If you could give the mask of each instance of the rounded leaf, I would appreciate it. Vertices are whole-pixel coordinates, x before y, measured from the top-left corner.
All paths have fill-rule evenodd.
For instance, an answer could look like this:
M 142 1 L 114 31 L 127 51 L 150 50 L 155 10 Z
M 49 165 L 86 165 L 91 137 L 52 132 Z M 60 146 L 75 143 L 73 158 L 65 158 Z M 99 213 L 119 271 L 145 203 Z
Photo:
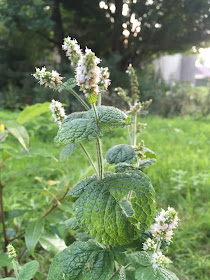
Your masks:
M 108 150 L 105 157 L 108 163 L 113 164 L 111 163 L 115 163 L 115 164 L 123 162 L 130 163 L 136 159 L 136 154 L 132 147 L 132 146 L 125 144 L 121 144 L 112 147 Z

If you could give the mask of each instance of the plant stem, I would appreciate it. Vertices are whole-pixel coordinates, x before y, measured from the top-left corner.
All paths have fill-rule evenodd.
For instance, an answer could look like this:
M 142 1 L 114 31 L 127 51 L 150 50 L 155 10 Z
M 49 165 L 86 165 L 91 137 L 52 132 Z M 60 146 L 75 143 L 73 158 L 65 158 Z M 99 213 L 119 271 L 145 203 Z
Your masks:
M 128 125 L 126 125 L 126 127 L 128 139 L 130 143 L 131 146 L 132 144 L 132 140 L 131 136 Z
M 101 106 L 101 92 L 99 92 L 98 95 L 97 106 Z
M 136 133 L 137 119 L 137 113 L 135 113 L 134 116 L 133 132 L 133 146 L 136 146 Z
M 0 138 L 0 142 L 11 132 L 9 131 L 8 131 Z
M 14 260 L 12 262 L 15 276 L 15 277 L 17 280 L 19 276 L 18 269 L 18 262 Z
M 157 245 L 155 251 L 156 254 L 159 250 L 161 246 L 161 241 L 157 241 Z
M 103 162 L 103 158 L 102 143 L 100 138 L 98 136 L 96 139 L 96 144 L 97 154 L 98 162 L 99 178 L 101 181 L 103 178 L 103 169 L 104 171 Z M 94 104 L 92 104 L 92 106 L 95 116 L 97 124 L 99 125 L 99 121 L 96 105 Z
M 75 98 L 77 98 L 80 103 L 87 109 L 85 110 L 89 110 L 90 108 L 84 100 L 72 89 L 68 90 L 73 94 Z
M 95 172 L 97 176 L 99 176 L 98 173 L 98 172 L 90 155 L 82 143 L 80 143 L 81 146 L 87 157 Z

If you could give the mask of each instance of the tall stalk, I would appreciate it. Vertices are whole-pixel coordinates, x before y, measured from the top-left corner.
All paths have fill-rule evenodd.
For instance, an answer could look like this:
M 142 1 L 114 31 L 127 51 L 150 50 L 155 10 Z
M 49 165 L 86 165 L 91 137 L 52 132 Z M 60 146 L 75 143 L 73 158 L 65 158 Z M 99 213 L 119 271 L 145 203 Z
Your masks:
M 98 163 L 99 179 L 102 180 L 103 178 L 104 169 L 103 164 L 103 158 L 102 143 L 100 138 L 98 136 L 96 139 L 96 143 L 97 155 Z M 99 124 L 99 121 L 98 116 L 97 109 L 95 104 L 92 104 L 92 106 L 95 116 L 97 124 Z
M 98 171 L 97 170 L 92 159 L 90 155 L 82 143 L 80 143 L 80 145 L 85 153 L 87 157 L 95 172 L 97 176 L 98 178 L 99 176 Z
M 69 90 L 73 95 L 76 99 L 77 98 L 80 103 L 84 106 L 86 110 L 89 110 L 90 108 L 86 102 L 72 89 L 69 89 Z

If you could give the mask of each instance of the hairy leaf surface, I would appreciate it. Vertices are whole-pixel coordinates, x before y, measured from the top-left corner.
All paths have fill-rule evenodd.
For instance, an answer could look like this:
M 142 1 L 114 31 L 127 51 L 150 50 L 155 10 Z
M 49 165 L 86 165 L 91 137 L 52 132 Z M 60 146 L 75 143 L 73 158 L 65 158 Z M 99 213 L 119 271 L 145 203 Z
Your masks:
M 139 267 L 139 265 L 144 266 L 149 266 L 151 264 L 151 260 L 148 254 L 146 253 L 148 252 L 142 251 L 143 252 L 138 251 L 136 252 L 134 252 L 127 255 L 129 262 L 133 263 L 131 264 L 133 265 L 137 264 L 137 267 Z
M 49 273 L 47 280 L 100 280 L 108 280 L 113 272 L 114 270 L 114 258 L 112 252 L 104 249 L 93 240 L 89 240 L 88 242 L 83 242 L 79 241 L 75 243 L 57 255 L 54 258 L 50 268 Z
M 84 119 L 76 119 L 69 122 L 67 122 L 63 123 L 61 128 L 60 128 L 56 137 L 55 138 L 55 143 L 62 145 L 73 143 L 77 143 L 81 142 L 85 140 L 90 140 L 100 136 L 101 132 L 99 128 L 94 120 Z
M 60 88 L 57 90 L 60 92 L 64 90 L 70 90 L 74 88 L 75 86 L 76 88 L 77 83 L 75 79 L 73 78 L 68 79 L 66 82 L 65 82 L 61 84 Z
M 63 124 L 67 122 L 70 122 L 76 119 L 88 119 L 87 112 L 85 111 L 81 112 L 76 112 L 72 113 L 65 118 L 62 123 Z
M 99 126 L 101 127 L 108 128 L 116 128 L 124 126 L 124 125 L 130 121 L 129 117 L 122 111 L 114 107 L 110 106 L 97 106 L 96 108 L 97 110 L 99 122 Z M 88 116 L 89 114 L 90 118 L 95 119 L 95 115 L 93 109 L 92 109 L 88 111 Z
M 135 160 L 136 156 L 136 154 L 132 147 L 132 146 L 125 144 L 122 144 L 111 147 L 109 150 L 108 150 L 105 157 L 108 163 L 112 164 L 113 163 L 117 163 L 115 164 L 122 162 L 130 163 Z
M 179 280 L 177 276 L 172 272 L 162 267 L 155 269 L 151 266 L 144 267 L 142 266 L 137 269 L 135 273 L 135 279 L 138 280 Z
M 146 229 L 151 225 L 155 214 L 155 209 L 154 190 L 148 177 L 143 173 L 139 171 L 132 171 L 125 173 L 108 173 L 102 181 L 90 179 L 90 181 L 84 181 L 85 185 L 82 189 L 82 183 L 79 189 L 82 190 L 78 199 L 75 203 L 75 212 L 79 223 L 93 238 L 102 243 L 114 246 L 128 244 L 137 238 L 141 230 Z M 78 187 L 76 186 L 76 191 Z

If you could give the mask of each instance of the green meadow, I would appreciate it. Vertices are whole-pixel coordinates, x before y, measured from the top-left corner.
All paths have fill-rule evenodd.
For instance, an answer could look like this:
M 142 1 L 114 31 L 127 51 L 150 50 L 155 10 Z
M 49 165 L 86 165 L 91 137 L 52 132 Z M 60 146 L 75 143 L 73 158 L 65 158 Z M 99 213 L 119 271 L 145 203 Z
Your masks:
M 165 208 L 169 205 L 173 207 L 178 211 L 180 220 L 168 253 L 169 258 L 173 259 L 172 269 L 180 279 L 199 280 L 205 280 L 210 279 L 210 199 L 210 174 L 209 170 L 210 160 L 210 126 L 206 119 L 193 119 L 188 117 L 182 118 L 181 117 L 164 119 L 157 116 L 150 116 L 139 120 L 147 123 L 147 127 L 140 135 L 139 140 L 143 139 L 147 147 L 156 153 L 157 159 L 155 164 L 147 168 L 146 172 L 150 178 L 156 191 L 157 209 Z M 93 172 L 80 147 L 73 152 L 70 159 L 60 163 L 59 156 L 61 148 L 54 145 L 53 139 L 56 134 L 57 128 L 49 116 L 39 116 L 25 125 L 30 136 L 30 154 L 25 153 L 17 141 L 10 134 L 7 139 L 7 143 L 14 148 L 13 154 L 17 152 L 17 156 L 7 161 L 2 171 L 2 176 L 5 181 L 12 176 L 11 182 L 5 187 L 4 196 L 4 201 L 7 218 L 7 225 L 11 238 L 20 233 L 27 223 L 28 219 L 44 214 L 47 206 L 56 194 L 60 196 L 64 193 L 66 186 L 72 187 L 79 179 Z M 55 233 L 61 238 L 65 240 L 66 245 L 72 244 L 74 233 L 65 229 L 63 224 L 64 220 L 72 216 L 72 204 L 66 199 L 59 208 L 54 210 L 47 218 L 47 226 L 50 232 Z M 122 128 L 112 132 L 106 132 L 103 142 L 103 148 L 104 152 L 113 145 L 127 142 L 126 130 Z M 46 253 L 42 248 L 38 246 L 34 257 L 41 262 L 45 259 L 45 266 L 41 267 L 41 271 L 36 279 L 45 279 L 53 253 Z M 0 112 L 0 119 L 14 119 L 17 113 L 5 112 Z M 18 240 L 13 244 L 20 252 L 24 251 L 24 240 Z M 94 142 L 89 142 L 84 144 L 96 160 L 96 156 L 93 152 Z M 25 254 L 22 258 L 22 262 L 29 257 Z M 107 169 L 112 169 L 112 166 L 105 164 Z M 46 254 L 49 260 L 46 262 Z

